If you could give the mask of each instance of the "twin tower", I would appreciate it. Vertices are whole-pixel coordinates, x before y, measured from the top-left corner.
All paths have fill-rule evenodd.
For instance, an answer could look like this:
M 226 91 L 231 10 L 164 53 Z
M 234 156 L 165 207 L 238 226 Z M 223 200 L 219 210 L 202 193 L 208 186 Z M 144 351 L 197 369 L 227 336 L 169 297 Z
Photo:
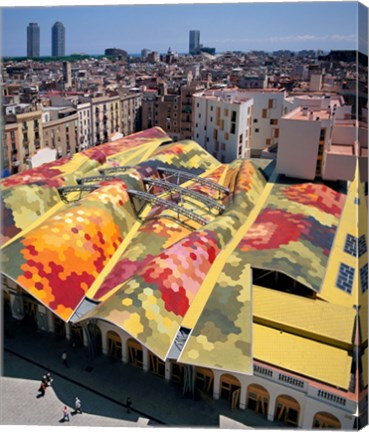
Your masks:
M 65 29 L 64 25 L 60 22 L 56 22 L 52 27 L 52 57 L 61 57 L 65 56 Z M 30 23 L 27 28 L 27 57 L 31 57 L 35 58 L 40 56 L 40 26 L 36 23 Z

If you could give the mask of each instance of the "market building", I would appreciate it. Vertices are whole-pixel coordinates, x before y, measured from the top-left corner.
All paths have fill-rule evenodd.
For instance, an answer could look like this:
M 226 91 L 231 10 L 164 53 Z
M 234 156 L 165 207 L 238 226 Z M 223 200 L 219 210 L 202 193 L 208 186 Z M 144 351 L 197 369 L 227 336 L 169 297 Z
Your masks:
M 367 201 L 365 184 L 360 182 L 358 163 L 354 180 L 327 183 L 286 177 L 276 172 L 274 160 L 252 159 L 221 163 L 192 140 L 174 142 L 158 127 L 98 146 L 1 181 L 4 221 L 2 228 L 2 289 L 5 305 L 15 319 L 28 320 L 40 330 L 57 333 L 87 347 L 91 356 L 108 355 L 181 385 L 185 394 L 228 400 L 230 409 L 246 410 L 254 410 L 271 421 L 282 421 L 291 427 L 356 429 L 367 423 L 368 294 Z

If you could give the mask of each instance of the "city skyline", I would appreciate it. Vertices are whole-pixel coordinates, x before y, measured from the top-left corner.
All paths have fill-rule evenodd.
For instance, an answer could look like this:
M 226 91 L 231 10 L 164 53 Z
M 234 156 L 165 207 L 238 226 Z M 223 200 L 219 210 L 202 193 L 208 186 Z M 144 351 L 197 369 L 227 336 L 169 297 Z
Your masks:
M 55 21 L 61 21 L 68 30 L 68 40 L 66 46 L 66 55 L 73 53 L 102 54 L 106 48 L 113 47 L 124 49 L 129 53 L 138 53 L 145 48 L 165 53 L 170 46 L 174 52 L 188 53 L 188 35 L 190 30 L 195 29 L 200 31 L 202 45 L 215 47 L 217 52 L 232 50 L 248 51 L 253 50 L 275 51 L 281 49 L 296 51 L 310 49 L 328 51 L 332 49 L 358 49 L 367 54 L 367 34 L 358 40 L 357 31 L 358 23 L 364 22 L 368 12 L 357 2 L 315 2 L 310 3 L 266 3 L 149 5 L 144 6 L 128 5 L 62 7 L 2 8 L 3 33 L 2 56 L 25 56 L 26 50 L 25 29 L 30 22 L 37 22 L 41 30 L 40 56 L 51 55 L 51 41 L 48 33 Z M 163 27 L 165 32 L 157 31 Z M 100 27 L 101 31 L 95 32 Z

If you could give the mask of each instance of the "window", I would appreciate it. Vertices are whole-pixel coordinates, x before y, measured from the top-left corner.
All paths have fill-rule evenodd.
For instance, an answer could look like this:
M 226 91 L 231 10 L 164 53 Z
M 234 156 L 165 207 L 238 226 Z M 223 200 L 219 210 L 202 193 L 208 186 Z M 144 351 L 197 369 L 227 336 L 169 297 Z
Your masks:
M 216 139 L 218 138 L 218 131 L 219 130 L 215 129 L 213 131 L 213 138 Z
M 367 263 L 362 267 L 360 269 L 360 275 L 361 287 L 362 293 L 365 293 L 368 289 L 368 263 Z
M 267 109 L 263 109 L 262 112 L 262 118 L 267 118 L 268 110 Z
M 266 144 L 267 146 L 271 145 L 271 139 L 266 139 Z
M 225 136 L 225 140 L 229 140 L 229 133 L 226 132 L 224 138 Z
M 350 294 L 351 294 L 354 280 L 354 277 L 355 269 L 347 264 L 341 263 L 340 264 L 339 270 L 336 282 L 336 286 L 346 292 Z
M 259 129 L 257 127 L 255 130 L 255 133 L 258 133 L 259 131 Z
M 256 123 L 258 122 L 258 119 L 254 118 L 256 119 L 253 119 L 253 122 Z
M 354 256 L 355 258 L 357 255 L 357 250 L 358 242 L 357 237 L 354 236 L 350 234 L 348 234 L 347 233 L 344 247 L 344 251 L 350 255 Z
M 277 125 L 278 124 L 278 120 L 276 119 L 271 119 L 270 121 L 270 125 Z
M 274 134 L 274 138 L 279 138 L 279 129 L 274 129 L 273 136 Z
M 363 234 L 363 235 L 359 237 L 358 245 L 359 253 L 359 257 L 360 257 L 367 252 L 367 247 L 365 234 Z
M 211 105 L 210 107 L 210 111 L 213 111 L 213 106 Z
M 228 117 L 229 113 L 229 110 L 228 109 L 224 109 L 224 116 L 227 117 Z
M 199 113 L 198 117 L 200 120 L 201 116 L 201 113 Z
M 236 126 L 235 123 L 232 123 L 231 125 L 230 132 L 231 134 L 235 134 L 236 127 L 234 126 Z
M 213 117 L 210 117 L 210 122 L 213 122 Z
M 271 109 L 276 107 L 276 100 L 274 99 L 269 99 L 268 102 L 268 108 Z
M 240 134 L 239 139 L 239 140 L 240 145 L 243 141 L 243 134 Z
M 232 122 L 236 122 L 237 115 L 236 111 L 232 111 L 232 115 L 231 120 Z
M 322 130 L 321 128 L 320 135 L 320 141 L 325 141 L 325 136 L 326 130 L 324 127 Z
M 226 148 L 225 143 L 222 143 L 221 146 L 221 150 L 224 151 L 225 151 Z
M 197 108 L 199 108 L 199 103 L 197 103 Z

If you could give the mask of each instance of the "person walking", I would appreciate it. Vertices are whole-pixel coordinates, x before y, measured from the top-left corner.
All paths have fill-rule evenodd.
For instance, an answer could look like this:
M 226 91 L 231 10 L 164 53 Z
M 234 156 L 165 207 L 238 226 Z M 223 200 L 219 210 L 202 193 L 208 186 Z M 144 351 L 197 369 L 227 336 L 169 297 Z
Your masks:
M 62 363 L 67 367 L 68 367 L 67 354 L 67 353 L 65 350 L 62 354 Z
M 77 396 L 75 399 L 75 414 L 79 413 L 82 414 L 81 403 L 80 399 Z
M 46 389 L 46 385 L 42 380 L 40 385 L 39 392 L 40 393 L 39 397 L 43 397 L 45 394 Z
M 126 402 L 127 409 L 127 413 L 130 413 L 131 411 L 132 403 L 132 399 L 129 397 L 127 397 Z
M 64 406 L 63 412 L 63 416 L 62 421 L 68 421 L 69 423 L 70 419 L 69 411 L 67 407 L 68 406 Z

